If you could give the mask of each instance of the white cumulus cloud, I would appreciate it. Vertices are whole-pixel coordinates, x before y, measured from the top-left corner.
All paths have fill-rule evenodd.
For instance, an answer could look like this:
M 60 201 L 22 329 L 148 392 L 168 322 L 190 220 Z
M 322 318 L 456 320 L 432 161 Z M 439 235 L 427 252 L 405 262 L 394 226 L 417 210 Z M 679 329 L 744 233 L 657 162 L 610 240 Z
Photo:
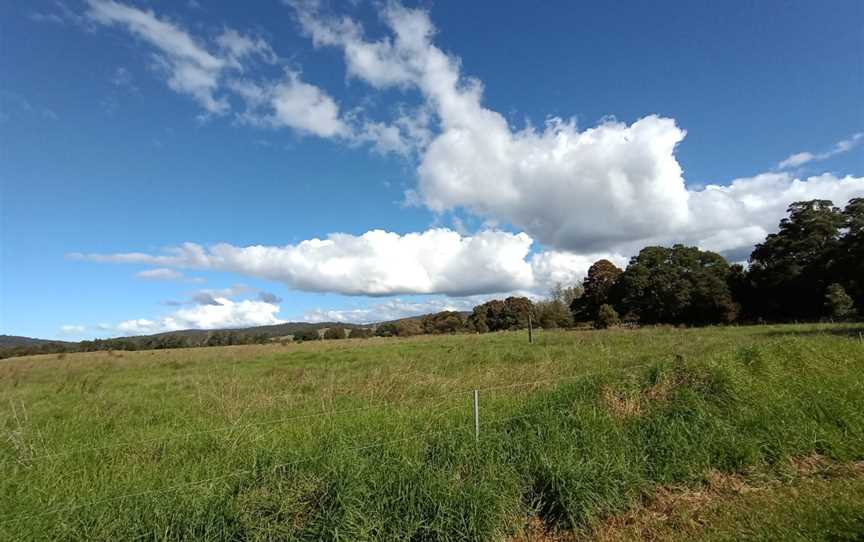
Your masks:
M 442 51 L 433 42 L 436 32 L 427 12 L 390 2 L 380 12 L 392 35 L 374 41 L 366 40 L 361 24 L 348 18 L 323 15 L 314 4 L 295 4 L 299 21 L 316 46 L 334 46 L 343 50 L 349 76 L 364 81 L 376 89 L 393 87 L 417 89 L 436 118 L 438 131 L 430 136 L 419 161 L 417 192 L 408 194 L 408 202 L 418 202 L 438 213 L 461 208 L 488 220 L 512 225 L 552 248 L 582 254 L 600 251 L 631 253 L 647 243 L 685 242 L 732 253 L 745 251 L 776 227 L 788 204 L 798 199 L 827 198 L 842 206 L 851 196 L 864 194 L 864 178 L 823 175 L 800 180 L 785 174 L 767 174 L 695 191 L 688 188 L 674 152 L 687 133 L 672 119 L 650 114 L 630 124 L 609 119 L 582 130 L 572 120 L 550 118 L 541 130 L 530 126 L 515 130 L 500 113 L 482 106 L 483 83 L 461 73 L 461 60 Z M 850 150 L 863 136 L 858 134 L 820 155 L 800 154 L 787 160 L 797 165 Z
M 255 83 L 239 80 L 230 82 L 230 86 L 234 91 L 245 99 L 248 107 L 242 118 L 250 124 L 272 128 L 289 127 L 304 133 L 311 134 L 326 138 L 338 137 L 353 138 L 352 128 L 341 117 L 340 109 L 336 101 L 320 88 L 302 81 L 299 73 L 288 69 L 283 80 L 275 83 Z
M 446 228 L 437 228 L 417 233 L 399 234 L 375 229 L 358 236 L 338 233 L 323 239 L 310 239 L 293 245 L 240 247 L 221 243 L 207 248 L 192 242 L 168 249 L 164 254 L 137 253 L 70 255 L 75 258 L 101 262 L 147 264 L 170 268 L 215 270 L 281 282 L 293 289 L 316 292 L 333 292 L 350 295 L 444 294 L 456 296 L 524 290 L 543 290 L 556 281 L 568 282 L 581 276 L 594 259 L 609 256 L 604 253 L 576 256 L 558 252 L 530 255 L 533 240 L 527 234 L 488 230 L 465 236 Z
M 276 315 L 280 309 L 279 304 L 247 299 L 237 301 L 224 297 L 214 298 L 214 304 L 203 304 L 181 309 L 156 319 L 148 319 L 144 318 L 127 320 L 116 325 L 116 330 L 125 335 L 137 335 L 189 329 L 209 329 L 242 328 L 283 323 Z

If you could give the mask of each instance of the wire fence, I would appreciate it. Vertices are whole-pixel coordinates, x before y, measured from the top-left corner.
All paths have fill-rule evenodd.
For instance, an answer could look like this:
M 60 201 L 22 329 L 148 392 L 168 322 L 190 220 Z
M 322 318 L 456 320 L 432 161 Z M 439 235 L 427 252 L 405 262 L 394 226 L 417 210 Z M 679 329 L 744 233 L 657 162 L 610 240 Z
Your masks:
M 473 435 L 475 439 L 479 439 L 481 427 L 497 426 L 512 421 L 548 414 L 548 409 L 527 414 L 489 419 L 481 419 L 478 398 L 490 393 L 521 388 L 538 387 L 594 378 L 599 376 L 622 372 L 631 372 L 649 367 L 649 363 L 614 368 L 568 376 L 480 388 L 459 390 L 443 394 L 422 398 L 421 400 L 437 400 L 462 396 L 474 396 L 473 409 L 474 427 L 465 426 L 430 432 L 426 430 L 400 438 L 384 440 L 365 445 L 339 449 L 344 452 L 357 452 L 386 446 L 392 444 L 463 432 Z M 362 407 L 332 410 L 244 424 L 236 424 L 209 429 L 127 442 L 75 449 L 28 458 L 29 463 L 92 452 L 101 451 L 173 441 L 208 434 L 291 423 L 326 417 L 330 418 L 371 411 L 396 405 L 403 407 L 416 404 L 419 400 L 413 402 L 397 401 L 384 401 Z M 0 520 L 1 526 L 51 515 L 73 512 L 80 509 L 131 498 L 168 493 L 259 472 L 254 468 L 246 468 L 216 476 L 159 488 L 123 494 L 74 505 L 51 508 L 32 514 L 24 514 Z M 295 465 L 327 458 L 328 454 L 323 453 L 270 466 L 271 472 Z

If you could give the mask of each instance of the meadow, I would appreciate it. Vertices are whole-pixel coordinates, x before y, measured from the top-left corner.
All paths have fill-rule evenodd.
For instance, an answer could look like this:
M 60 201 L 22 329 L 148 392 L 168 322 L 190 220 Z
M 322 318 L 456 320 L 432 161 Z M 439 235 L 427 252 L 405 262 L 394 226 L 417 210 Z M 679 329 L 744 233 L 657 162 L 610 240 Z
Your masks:
M 864 349 L 858 325 L 803 325 L 555 331 L 538 332 L 530 345 L 525 332 L 368 339 L 169 350 L 33 356 L 0 361 L 0 540 L 571 540 L 693 539 L 860 540 L 864 537 Z M 479 390 L 480 432 L 476 439 L 473 406 L 473 390 Z

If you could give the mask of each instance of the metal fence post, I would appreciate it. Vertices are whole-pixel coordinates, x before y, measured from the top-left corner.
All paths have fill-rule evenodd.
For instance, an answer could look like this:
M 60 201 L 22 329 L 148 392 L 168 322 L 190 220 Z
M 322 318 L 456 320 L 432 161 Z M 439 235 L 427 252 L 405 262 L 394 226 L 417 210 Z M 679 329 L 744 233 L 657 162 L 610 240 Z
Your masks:
M 480 424 L 479 411 L 479 390 L 475 389 L 473 396 L 473 410 L 474 414 L 475 434 L 475 441 L 479 441 Z

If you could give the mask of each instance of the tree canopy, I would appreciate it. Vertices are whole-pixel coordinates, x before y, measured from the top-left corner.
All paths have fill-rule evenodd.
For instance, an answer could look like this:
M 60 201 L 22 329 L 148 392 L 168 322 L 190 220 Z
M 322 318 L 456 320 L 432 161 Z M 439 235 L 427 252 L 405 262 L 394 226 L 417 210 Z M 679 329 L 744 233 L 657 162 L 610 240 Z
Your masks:
M 529 316 L 536 317 L 534 313 L 534 306 L 530 299 L 523 297 L 511 297 L 502 300 L 493 300 L 475 307 L 468 319 L 468 324 L 472 330 L 482 333 L 493 331 L 527 328 Z
M 715 253 L 675 244 L 672 248 L 660 247 L 646 247 L 634 258 L 620 278 L 621 300 L 619 304 L 619 312 L 645 323 L 689 323 L 699 325 L 734 321 L 737 311 L 728 283 L 731 268 L 723 257 Z
M 788 209 L 789 217 L 780 221 L 778 233 L 769 234 L 764 241 L 756 246 L 750 257 L 749 277 L 752 284 L 751 297 L 745 301 L 749 313 L 757 313 L 766 318 L 776 320 L 795 318 L 814 319 L 824 315 L 824 296 L 832 274 L 836 273 L 835 264 L 841 245 L 841 229 L 845 221 L 844 215 L 829 200 L 812 200 L 793 203 Z
M 623 271 L 608 260 L 602 259 L 594 263 L 589 269 L 582 285 L 582 295 L 573 299 L 570 306 L 575 320 L 580 321 L 587 321 L 596 319 L 599 308 L 610 301 L 610 297 Z

